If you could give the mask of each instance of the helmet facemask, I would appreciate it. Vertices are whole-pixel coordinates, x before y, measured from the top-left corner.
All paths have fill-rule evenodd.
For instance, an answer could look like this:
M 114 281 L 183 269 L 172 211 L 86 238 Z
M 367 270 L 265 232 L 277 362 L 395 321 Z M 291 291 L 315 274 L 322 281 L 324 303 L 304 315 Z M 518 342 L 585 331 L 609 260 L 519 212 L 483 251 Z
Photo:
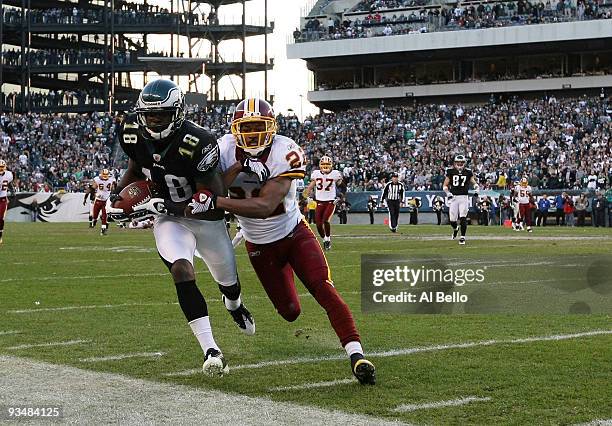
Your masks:
M 231 124 L 231 131 L 235 138 L 237 147 L 243 150 L 247 154 L 255 157 L 260 155 L 272 142 L 277 130 L 276 120 L 272 117 L 260 116 L 246 116 L 234 120 Z

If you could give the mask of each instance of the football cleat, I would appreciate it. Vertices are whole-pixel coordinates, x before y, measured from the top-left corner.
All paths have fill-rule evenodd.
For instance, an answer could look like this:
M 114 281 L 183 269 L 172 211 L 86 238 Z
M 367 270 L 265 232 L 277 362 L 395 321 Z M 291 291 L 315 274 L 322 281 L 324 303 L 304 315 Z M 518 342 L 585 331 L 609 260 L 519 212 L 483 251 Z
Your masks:
M 235 323 L 241 330 L 245 334 L 251 336 L 255 334 L 255 322 L 253 317 L 251 313 L 247 310 L 245 306 L 241 303 L 239 307 L 235 310 L 228 310 L 233 319 Z M 223 294 L 222 299 L 225 304 L 225 297 Z
M 397 228 L 390 228 L 390 229 L 392 233 L 396 233 L 397 232 Z
M 466 244 L 466 240 L 465 237 L 461 236 L 463 237 L 460 237 L 459 241 L 459 245 L 464 245 Z
M 213 348 L 209 348 L 206 353 L 204 362 L 203 367 L 203 372 L 210 376 L 222 376 L 229 372 L 229 368 L 225 360 L 223 355 L 220 350 Z
M 376 382 L 376 370 L 374 365 L 360 354 L 354 354 L 351 358 L 351 364 L 353 373 L 355 377 L 356 377 L 360 384 L 366 385 L 368 384 L 373 386 Z
M 329 250 L 331 249 L 331 241 L 324 241 L 324 245 L 323 246 L 324 250 L 328 251 Z
M 532 233 L 530 232 L 534 232 L 533 231 L 531 227 L 532 226 L 528 226 L 527 228 L 527 232 Z

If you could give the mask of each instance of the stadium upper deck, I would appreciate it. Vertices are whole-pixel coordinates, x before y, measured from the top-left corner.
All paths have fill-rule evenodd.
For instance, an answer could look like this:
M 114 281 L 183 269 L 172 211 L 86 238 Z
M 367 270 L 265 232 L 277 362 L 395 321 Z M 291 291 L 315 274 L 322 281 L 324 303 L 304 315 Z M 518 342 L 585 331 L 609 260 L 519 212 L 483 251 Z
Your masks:
M 294 33 L 296 43 L 288 45 L 288 57 L 305 59 L 314 77 L 308 99 L 320 107 L 335 110 L 358 106 L 377 104 L 382 98 L 390 102 L 405 102 L 406 97 L 457 101 L 484 100 L 492 94 L 499 95 L 522 92 L 523 96 L 538 96 L 544 93 L 594 94 L 612 85 L 612 4 L 581 1 L 534 3 L 525 2 L 475 1 L 449 5 L 420 5 L 402 0 L 345 2 L 340 5 L 333 2 L 302 19 L 302 27 Z M 392 10 L 388 5 L 403 5 Z

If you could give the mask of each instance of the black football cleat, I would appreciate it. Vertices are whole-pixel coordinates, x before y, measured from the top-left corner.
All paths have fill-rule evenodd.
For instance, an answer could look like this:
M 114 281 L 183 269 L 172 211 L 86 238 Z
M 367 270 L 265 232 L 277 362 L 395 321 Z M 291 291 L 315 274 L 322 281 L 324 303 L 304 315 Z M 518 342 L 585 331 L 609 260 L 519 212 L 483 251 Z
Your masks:
M 362 385 L 374 385 L 376 382 L 376 370 L 374 365 L 369 361 L 361 354 L 353 354 L 351 357 L 351 363 L 353 374 Z
M 203 366 L 203 372 L 210 376 L 222 376 L 229 372 L 229 368 L 225 360 L 223 355 L 220 350 L 213 348 L 209 348 L 205 355 L 205 360 Z
M 463 236 L 461 236 L 459 240 L 459 245 L 465 245 L 466 243 L 466 238 Z
M 235 323 L 241 330 L 245 334 L 251 336 L 255 334 L 255 323 L 254 319 L 252 315 L 242 303 L 236 310 L 228 310 L 232 318 Z M 225 304 L 225 297 L 223 294 L 222 299 Z
M 329 251 L 331 248 L 331 241 L 324 241 L 324 245 L 323 246 L 324 250 Z

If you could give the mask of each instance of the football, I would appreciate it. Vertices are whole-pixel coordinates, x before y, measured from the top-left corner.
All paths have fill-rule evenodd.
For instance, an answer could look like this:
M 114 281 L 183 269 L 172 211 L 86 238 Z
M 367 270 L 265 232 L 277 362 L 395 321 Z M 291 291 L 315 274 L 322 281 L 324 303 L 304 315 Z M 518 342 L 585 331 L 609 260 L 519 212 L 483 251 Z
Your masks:
M 115 208 L 121 208 L 127 214 L 131 214 L 134 207 L 147 203 L 150 199 L 155 197 L 159 193 L 154 183 L 148 180 L 143 180 L 141 181 L 134 182 L 124 188 L 119 194 L 121 198 L 114 205 Z

